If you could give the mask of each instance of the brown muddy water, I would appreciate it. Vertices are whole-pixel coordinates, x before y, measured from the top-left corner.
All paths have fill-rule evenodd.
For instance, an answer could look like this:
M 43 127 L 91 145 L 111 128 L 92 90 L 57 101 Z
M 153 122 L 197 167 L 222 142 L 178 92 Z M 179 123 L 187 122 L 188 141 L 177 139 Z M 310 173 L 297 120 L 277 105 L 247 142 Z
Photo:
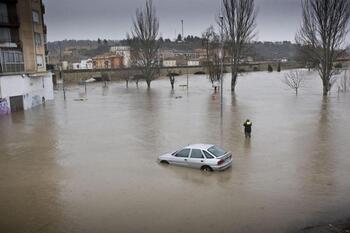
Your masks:
M 143 82 L 138 89 L 132 83 L 127 90 L 124 83 L 111 83 L 104 89 L 102 83 L 88 84 L 87 101 L 75 101 L 84 91 L 83 86 L 70 86 L 67 92 L 67 101 L 63 101 L 62 91 L 56 92 L 54 101 L 26 112 L 0 117 L 0 232 L 8 233 L 17 232 L 75 232 L 79 233 L 116 232 L 128 233 L 143 232 L 161 233 L 186 232 L 293 232 L 308 226 L 326 223 L 350 217 L 350 94 L 339 94 L 335 91 L 325 101 L 321 95 L 321 81 L 311 73 L 298 97 L 281 82 L 283 74 L 259 72 L 245 75 L 239 79 L 236 96 L 229 91 L 229 75 L 225 83 L 223 117 L 221 121 L 219 97 L 214 95 L 211 86 L 205 76 L 191 76 L 189 90 L 179 86 L 186 83 L 186 77 L 177 77 L 175 91 L 171 93 L 169 80 L 154 81 L 149 92 Z M 213 143 L 233 152 L 234 159 L 233 167 L 223 172 L 205 173 L 192 169 L 159 165 L 156 160 L 159 155 L 193 143 Z M 242 129 L 243 120 L 250 118 L 253 122 L 253 136 L 251 140 L 245 140 Z

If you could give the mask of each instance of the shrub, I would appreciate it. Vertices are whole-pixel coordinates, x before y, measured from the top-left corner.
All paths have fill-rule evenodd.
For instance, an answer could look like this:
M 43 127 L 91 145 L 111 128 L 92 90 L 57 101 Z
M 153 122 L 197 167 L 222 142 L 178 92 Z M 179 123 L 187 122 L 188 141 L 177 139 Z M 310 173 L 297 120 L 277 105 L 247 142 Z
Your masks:
M 278 63 L 277 70 L 277 72 L 281 72 L 281 65 L 282 64 Z
M 268 72 L 273 72 L 273 68 L 269 63 L 268 68 Z

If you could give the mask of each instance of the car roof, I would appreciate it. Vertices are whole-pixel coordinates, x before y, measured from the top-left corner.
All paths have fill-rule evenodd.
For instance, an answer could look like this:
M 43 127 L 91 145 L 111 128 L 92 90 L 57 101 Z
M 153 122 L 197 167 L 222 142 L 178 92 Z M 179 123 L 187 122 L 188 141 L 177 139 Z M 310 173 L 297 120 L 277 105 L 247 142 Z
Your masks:
M 195 149 L 206 150 L 211 147 L 215 145 L 211 144 L 192 144 L 190 145 L 189 145 L 186 147 L 185 148 Z

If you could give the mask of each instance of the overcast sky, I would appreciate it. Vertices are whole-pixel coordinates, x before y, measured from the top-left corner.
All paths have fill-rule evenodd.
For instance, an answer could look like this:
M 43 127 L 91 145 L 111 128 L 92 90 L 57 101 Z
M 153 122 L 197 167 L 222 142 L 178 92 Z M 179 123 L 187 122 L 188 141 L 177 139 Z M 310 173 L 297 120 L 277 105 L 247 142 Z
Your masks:
M 52 41 L 66 39 L 92 39 L 103 38 L 116 40 L 125 38 L 131 27 L 136 8 L 144 6 L 145 0 L 44 0 L 46 11 L 45 20 L 48 27 L 48 40 Z M 160 34 L 165 38 L 175 38 L 176 34 L 181 33 L 181 19 L 184 19 L 184 32 L 185 36 L 189 34 L 200 36 L 203 31 L 210 25 L 216 26 L 215 17 L 219 14 L 220 6 L 220 0 L 154 0 L 154 2 L 160 22 Z M 274 41 L 289 40 L 294 41 L 294 36 L 300 24 L 301 11 L 300 6 L 300 0 L 255 0 L 258 9 L 257 28 L 258 33 L 256 40 L 265 41 Z

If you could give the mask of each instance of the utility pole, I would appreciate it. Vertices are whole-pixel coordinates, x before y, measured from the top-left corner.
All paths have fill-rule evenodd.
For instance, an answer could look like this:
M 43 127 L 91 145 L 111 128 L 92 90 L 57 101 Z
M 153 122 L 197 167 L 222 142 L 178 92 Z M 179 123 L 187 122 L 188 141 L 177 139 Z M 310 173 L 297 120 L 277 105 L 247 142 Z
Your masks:
M 182 38 L 182 41 L 184 41 L 184 21 L 182 18 L 181 22 L 182 26 L 182 36 L 181 34 Z
M 188 67 L 189 69 L 188 64 L 188 56 L 186 56 L 186 60 L 187 64 L 186 63 L 187 67 L 186 66 L 187 74 L 187 92 L 189 88 L 189 74 Z
M 64 72 L 61 70 L 60 72 L 62 81 L 62 85 L 63 89 L 64 100 L 66 100 L 66 96 L 65 85 L 64 76 Z
M 223 73 L 224 59 L 223 52 L 224 44 L 223 27 L 223 16 L 220 16 L 221 28 L 221 46 L 220 55 L 221 61 L 220 74 L 220 88 L 221 102 L 220 100 L 221 106 L 221 117 L 223 117 L 223 80 Z

